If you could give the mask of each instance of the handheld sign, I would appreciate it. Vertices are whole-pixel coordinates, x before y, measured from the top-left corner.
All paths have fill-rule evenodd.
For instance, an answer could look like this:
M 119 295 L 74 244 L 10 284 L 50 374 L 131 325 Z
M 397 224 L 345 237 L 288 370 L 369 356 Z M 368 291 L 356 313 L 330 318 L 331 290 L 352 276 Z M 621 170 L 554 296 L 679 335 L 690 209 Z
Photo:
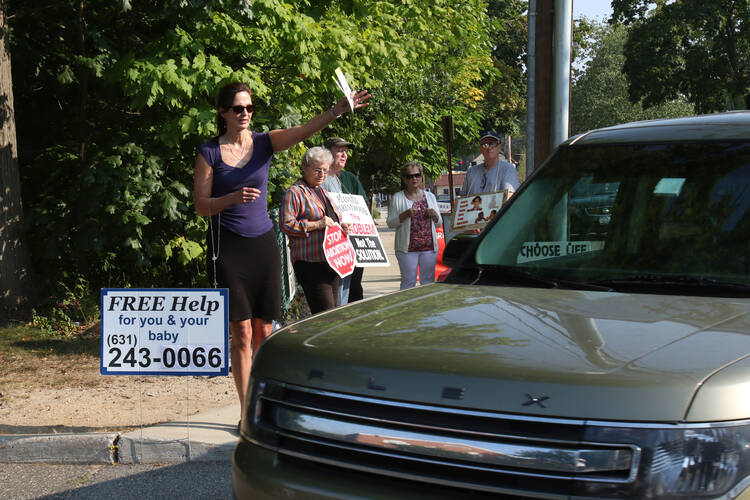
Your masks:
M 350 109 L 354 113 L 354 104 L 353 100 L 351 96 L 352 91 L 341 69 L 338 66 L 335 70 L 335 75 L 334 80 L 339 88 L 347 99 L 349 103 Z
M 100 298 L 101 316 L 100 373 L 106 375 L 227 375 L 228 329 L 227 289 L 102 289 Z
M 329 192 L 328 196 L 332 198 L 342 214 L 342 222 L 350 223 L 348 235 L 356 254 L 356 266 L 363 267 L 390 266 L 388 257 L 372 216 L 362 196 L 342 193 Z
M 334 271 L 342 278 L 351 275 L 356 264 L 356 258 L 354 250 L 351 243 L 339 224 L 333 226 L 326 227 L 325 231 L 323 248 L 325 257 L 327 262 Z
M 503 204 L 507 201 L 508 195 L 508 190 L 477 194 L 457 198 L 456 203 L 456 209 L 454 213 L 451 227 L 454 230 L 464 230 L 482 228 L 491 220 Z

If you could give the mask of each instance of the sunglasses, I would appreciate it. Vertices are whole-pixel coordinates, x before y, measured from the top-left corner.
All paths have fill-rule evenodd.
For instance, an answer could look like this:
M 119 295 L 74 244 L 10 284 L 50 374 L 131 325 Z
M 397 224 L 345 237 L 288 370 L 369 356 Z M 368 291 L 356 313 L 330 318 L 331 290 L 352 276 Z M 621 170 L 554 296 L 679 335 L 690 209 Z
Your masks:
M 231 109 L 237 114 L 241 114 L 243 110 L 246 110 L 248 114 L 253 112 L 254 110 L 254 104 L 250 104 L 245 106 L 237 105 L 235 106 L 231 106 Z
M 484 143 L 480 144 L 480 147 L 483 149 L 490 149 L 499 146 L 499 143 L 497 142 L 487 142 L 489 143 Z
M 422 173 L 414 173 L 412 174 L 406 174 L 404 175 L 404 179 L 414 179 L 421 178 Z

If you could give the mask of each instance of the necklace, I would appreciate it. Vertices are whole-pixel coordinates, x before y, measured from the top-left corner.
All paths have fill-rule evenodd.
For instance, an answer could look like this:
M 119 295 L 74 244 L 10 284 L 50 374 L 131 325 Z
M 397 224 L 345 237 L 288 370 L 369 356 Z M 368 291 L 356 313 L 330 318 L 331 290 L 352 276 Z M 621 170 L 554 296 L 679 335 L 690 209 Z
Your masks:
M 405 190 L 404 192 L 407 198 L 412 201 L 420 201 L 422 197 L 422 193 L 421 189 L 417 189 L 415 192 L 411 193 Z
M 219 256 L 220 242 L 220 222 L 221 212 L 218 212 L 217 217 L 217 222 L 216 239 L 214 244 L 214 232 L 213 228 L 211 210 L 212 198 L 209 198 L 209 223 L 211 239 L 211 246 L 213 270 L 213 284 L 214 288 L 218 288 L 216 268 L 216 262 Z
M 245 156 L 246 152 L 245 136 L 243 133 L 241 141 L 241 148 L 239 157 L 234 151 L 233 144 L 229 140 L 225 138 L 227 142 L 225 143 L 228 147 L 230 154 L 236 159 L 239 164 Z

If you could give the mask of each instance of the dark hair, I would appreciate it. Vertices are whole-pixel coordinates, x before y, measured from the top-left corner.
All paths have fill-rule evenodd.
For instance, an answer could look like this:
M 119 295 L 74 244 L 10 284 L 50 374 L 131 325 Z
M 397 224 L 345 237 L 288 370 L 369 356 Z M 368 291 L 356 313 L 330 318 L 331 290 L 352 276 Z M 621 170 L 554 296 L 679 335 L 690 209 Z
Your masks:
M 479 200 L 477 201 L 482 201 L 481 197 L 477 195 L 478 196 L 476 196 L 471 200 L 472 202 L 473 204 L 473 202 Z
M 221 115 L 223 109 L 225 111 L 232 106 L 233 101 L 236 94 L 242 92 L 247 92 L 252 97 L 252 91 L 247 85 L 241 82 L 232 82 L 221 88 L 218 94 L 217 101 L 217 119 L 218 135 L 223 135 L 227 129 L 225 120 Z

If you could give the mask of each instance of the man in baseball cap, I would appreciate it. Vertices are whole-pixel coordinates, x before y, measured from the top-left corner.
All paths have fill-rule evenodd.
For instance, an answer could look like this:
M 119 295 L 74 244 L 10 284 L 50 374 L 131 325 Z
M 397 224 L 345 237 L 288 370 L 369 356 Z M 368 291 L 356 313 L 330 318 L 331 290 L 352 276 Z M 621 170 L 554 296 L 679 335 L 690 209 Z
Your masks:
M 348 173 L 341 175 L 348 159 L 349 150 L 355 149 L 353 144 L 340 137 L 329 137 L 324 142 L 324 146 L 331 151 L 334 161 L 330 167 L 328 175 L 326 179 L 322 184 L 323 188 L 330 192 L 337 192 L 352 193 L 351 187 L 356 189 L 356 185 L 360 181 L 352 174 Z M 343 183 L 345 178 L 348 185 L 350 185 L 350 189 L 344 189 Z
M 480 134 L 479 147 L 484 161 L 476 165 L 471 166 L 468 170 L 461 191 L 461 196 L 500 191 L 507 189 L 510 197 L 518 187 L 520 183 L 515 167 L 510 163 L 501 158 L 501 138 L 499 134 L 493 131 L 486 131 Z
M 367 206 L 367 195 L 357 176 L 344 170 L 348 157 L 349 151 L 355 149 L 353 144 L 340 137 L 329 137 L 324 142 L 324 146 L 331 151 L 334 161 L 329 170 L 328 176 L 321 186 L 328 192 L 338 192 L 359 195 L 363 197 Z M 360 267 L 355 267 L 354 272 L 349 276 L 340 281 L 339 292 L 339 306 L 363 299 L 363 291 L 361 283 L 364 269 Z
M 351 149 L 355 149 L 353 144 L 347 141 L 340 137 L 328 137 L 324 143 L 324 147 L 330 150 L 333 146 L 340 147 L 345 147 Z

